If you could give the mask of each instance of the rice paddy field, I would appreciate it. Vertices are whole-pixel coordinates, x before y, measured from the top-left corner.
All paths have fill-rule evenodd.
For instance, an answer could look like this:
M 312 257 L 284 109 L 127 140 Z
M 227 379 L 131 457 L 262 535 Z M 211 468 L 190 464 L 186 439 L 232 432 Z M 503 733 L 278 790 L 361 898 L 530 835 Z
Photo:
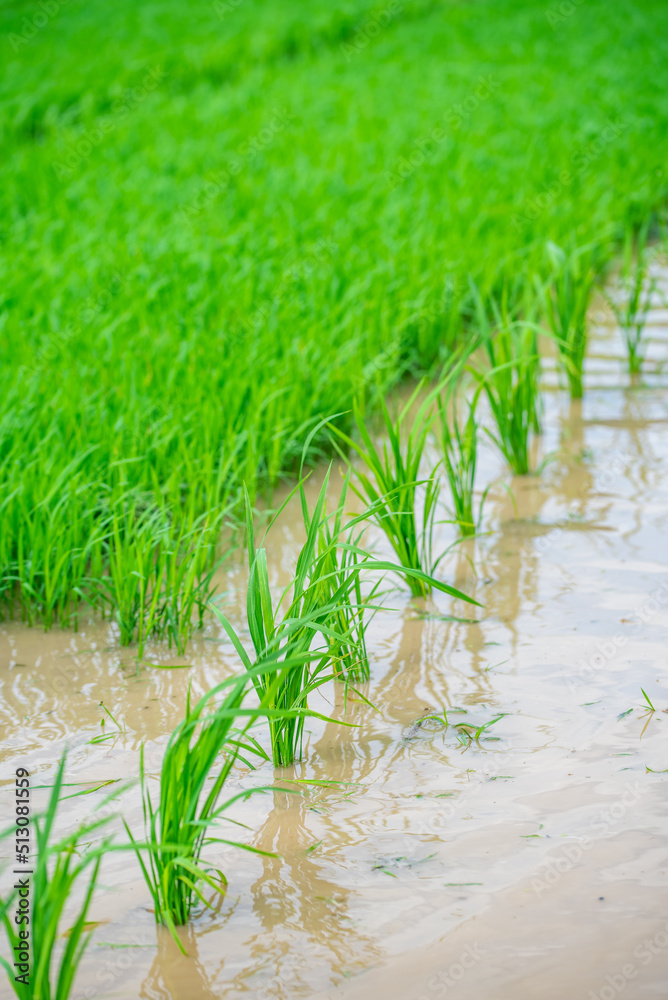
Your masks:
M 435 1000 L 439 998 L 653 1000 L 668 992 L 666 788 L 668 520 L 668 36 L 660 0 L 529 2 L 514 0 L 353 0 L 340 4 L 267 0 L 100 2 L 7 0 L 0 9 L 0 700 L 3 822 L 0 826 L 0 997 L 34 1000 L 272 998 Z

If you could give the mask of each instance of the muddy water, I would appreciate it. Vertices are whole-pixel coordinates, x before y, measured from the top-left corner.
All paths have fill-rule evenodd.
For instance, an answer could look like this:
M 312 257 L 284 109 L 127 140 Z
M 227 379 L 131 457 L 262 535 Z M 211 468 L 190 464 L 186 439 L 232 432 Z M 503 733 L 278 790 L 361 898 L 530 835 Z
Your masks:
M 421 1000 L 443 997 L 527 1000 L 624 996 L 636 1000 L 668 996 L 668 848 L 666 812 L 668 753 L 668 383 L 662 369 L 668 357 L 668 313 L 658 299 L 648 322 L 652 339 L 644 385 L 630 387 L 621 367 L 619 336 L 602 306 L 596 311 L 585 401 L 573 406 L 560 391 L 547 391 L 541 456 L 549 458 L 542 476 L 509 480 L 493 450 L 484 447 L 479 482 L 497 481 L 486 510 L 487 535 L 444 561 L 442 575 L 485 605 L 480 611 L 439 597 L 425 605 L 396 590 L 370 627 L 371 681 L 363 689 L 378 711 L 330 689 L 317 708 L 356 725 L 311 724 L 303 763 L 279 776 L 340 782 L 291 796 L 280 790 L 252 797 L 233 814 L 250 828 L 222 831 L 280 856 L 270 859 L 218 844 L 206 857 L 228 875 L 229 892 L 217 910 L 200 914 L 183 937 L 187 959 L 154 924 L 147 891 L 129 854 L 108 854 L 91 916 L 98 923 L 72 997 L 190 1000 L 224 997 Z M 0 633 L 3 799 L 9 812 L 9 780 L 19 763 L 31 768 L 34 785 L 48 784 L 61 749 L 69 745 L 68 782 L 91 793 L 67 800 L 64 827 L 89 814 L 113 787 L 120 788 L 116 806 L 138 832 L 142 828 L 138 789 L 99 784 L 137 775 L 139 746 L 145 742 L 149 770 L 157 772 L 165 739 L 180 719 L 188 684 L 199 695 L 238 666 L 218 627 L 212 621 L 181 661 L 157 647 L 140 667 L 109 625 L 89 623 L 78 634 L 36 631 L 5 623 Z M 288 578 L 300 537 L 298 510 L 290 508 L 273 533 L 270 552 L 276 586 Z M 228 607 L 238 619 L 245 572 L 236 566 L 220 577 Z M 493 724 L 473 742 L 425 716 L 447 708 L 451 723 Z M 270 784 L 276 775 L 268 765 L 235 774 L 234 789 Z M 119 723 L 101 728 L 101 700 Z M 452 537 L 445 525 L 439 540 L 447 545 Z M 477 620 L 471 623 L 444 620 L 448 615 Z M 657 710 L 649 712 L 641 686 Z

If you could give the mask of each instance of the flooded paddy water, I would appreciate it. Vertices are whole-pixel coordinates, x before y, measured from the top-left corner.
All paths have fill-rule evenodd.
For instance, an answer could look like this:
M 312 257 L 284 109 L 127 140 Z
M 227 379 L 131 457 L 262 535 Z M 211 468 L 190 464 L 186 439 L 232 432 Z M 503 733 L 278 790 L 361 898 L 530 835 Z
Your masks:
M 651 342 L 643 382 L 630 387 L 623 369 L 619 334 L 604 308 L 595 311 L 583 404 L 569 402 L 547 363 L 542 475 L 510 479 L 492 446 L 483 446 L 478 483 L 498 482 L 487 501 L 484 536 L 454 550 L 441 567 L 441 576 L 482 603 L 480 610 L 440 595 L 425 603 L 394 590 L 369 627 L 371 680 L 360 689 L 375 707 L 331 684 L 312 706 L 354 727 L 310 721 L 303 761 L 275 777 L 307 779 L 299 794 L 261 793 L 235 807 L 234 817 L 249 828 L 220 827 L 220 834 L 281 855 L 264 858 L 224 844 L 207 848 L 206 859 L 226 873 L 230 888 L 217 910 L 200 913 L 182 936 L 188 956 L 181 955 L 166 931 L 155 927 L 148 890 L 130 852 L 109 852 L 89 919 L 98 922 L 72 997 L 188 1000 L 301 997 L 344 1000 L 381 996 L 387 1000 L 587 998 L 648 1000 L 668 995 L 668 809 L 668 594 L 668 311 L 659 295 L 646 323 Z M 62 821 L 70 826 L 93 811 L 118 781 L 137 777 L 139 747 L 145 742 L 147 770 L 157 774 L 165 741 L 182 716 L 188 684 L 197 697 L 239 667 L 220 625 L 211 620 L 181 659 L 154 647 L 139 668 L 108 623 L 84 624 L 77 634 L 4 624 L 0 631 L 3 797 L 9 803 L 15 766 L 29 767 L 34 786 L 50 784 L 62 748 L 70 746 L 67 775 L 72 791 L 91 790 L 66 802 Z M 301 538 L 298 506 L 288 508 L 271 535 L 270 551 L 276 586 L 287 580 Z M 232 618 L 239 622 L 246 573 L 236 564 L 220 576 Z M 138 836 L 143 828 L 139 788 L 121 790 L 115 806 Z M 268 762 L 253 772 L 235 771 L 233 791 L 274 782 L 274 769 Z M 472 731 L 495 720 L 476 741 L 453 724 L 469 724 Z M 447 709 L 450 726 L 425 718 Z M 113 713 L 102 730 L 100 701 Z M 377 551 L 385 551 L 382 537 L 369 531 Z M 450 528 L 442 527 L 443 545 L 453 540 Z M 656 269 L 667 288 L 668 271 Z

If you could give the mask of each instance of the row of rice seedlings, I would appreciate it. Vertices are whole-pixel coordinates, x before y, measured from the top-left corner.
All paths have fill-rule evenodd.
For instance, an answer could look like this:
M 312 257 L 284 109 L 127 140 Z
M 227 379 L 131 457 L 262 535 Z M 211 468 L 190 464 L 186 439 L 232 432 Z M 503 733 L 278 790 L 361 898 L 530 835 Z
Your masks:
M 326 510 L 327 475 L 311 516 L 299 484 L 307 540 L 300 553 L 288 611 L 280 613 L 287 589 L 274 610 L 269 589 L 266 550 L 255 546 L 250 499 L 246 493 L 250 575 L 247 602 L 248 624 L 256 656 L 253 663 L 229 621 L 218 613 L 244 664 L 246 674 L 225 681 L 193 706 L 188 698 L 185 719 L 171 736 L 162 764 L 159 802 L 154 809 L 141 756 L 140 767 L 146 842 L 138 842 L 125 824 L 154 902 L 156 921 L 168 927 L 183 950 L 175 928 L 187 923 L 197 902 L 210 907 L 205 887 L 222 894 L 227 886 L 223 872 L 206 866 L 201 853 L 208 843 L 233 841 L 208 836 L 208 830 L 245 791 L 218 804 L 233 764 L 246 753 L 268 757 L 247 729 L 259 716 L 268 718 L 275 765 L 286 765 L 300 755 L 309 694 L 333 676 L 369 676 L 364 619 L 379 585 L 365 600 L 362 595 L 362 572 L 369 569 L 402 571 L 414 595 L 423 597 L 434 587 L 468 601 L 467 596 L 434 580 L 433 533 L 439 488 L 435 468 L 425 482 L 418 476 L 433 418 L 431 407 L 437 397 L 444 465 L 461 536 L 473 535 L 479 526 L 484 493 L 476 516 L 473 512 L 478 427 L 475 408 L 484 391 L 497 429 L 485 428 L 516 474 L 529 473 L 529 434 L 540 432 L 539 361 L 536 323 L 513 318 L 505 300 L 490 298 L 491 314 L 474 288 L 478 334 L 490 367 L 485 371 L 469 366 L 478 383 L 462 425 L 458 416 L 459 381 L 450 382 L 445 399 L 432 391 L 407 427 L 421 384 L 393 423 L 384 402 L 382 412 L 389 443 L 376 447 L 357 409 L 354 416 L 365 449 L 339 430 L 338 435 L 363 461 L 372 476 L 354 468 L 360 485 L 354 491 L 370 505 L 364 514 L 343 525 L 348 479 L 332 520 Z M 89 565 L 94 547 L 110 544 L 109 603 L 116 607 L 123 642 L 138 634 L 141 651 L 148 635 L 166 635 L 182 650 L 196 603 L 201 614 L 210 595 L 192 560 L 183 559 L 184 526 L 175 535 L 162 510 L 129 496 L 130 512 L 117 505 L 110 517 L 111 531 L 98 531 L 82 559 Z M 89 937 L 86 920 L 102 857 L 110 841 L 72 861 L 82 836 L 94 832 L 105 820 L 90 822 L 53 847 L 50 843 L 63 777 L 62 758 L 44 821 L 35 818 L 38 857 L 33 884 L 40 902 L 33 928 L 34 947 L 39 949 L 35 975 L 29 986 L 15 981 L 12 968 L 2 959 L 18 997 L 67 998 Z M 582 302 L 591 289 L 590 272 L 578 289 L 579 255 L 559 257 L 560 272 L 548 295 L 548 313 L 573 396 L 581 394 L 586 328 Z M 630 371 L 640 370 L 640 342 L 647 305 L 641 303 L 646 277 L 646 228 L 626 244 L 625 273 L 629 297 L 616 312 L 627 339 Z M 62 910 L 75 882 L 89 866 L 91 871 L 84 900 L 63 952 L 54 986 L 54 951 Z M 400 564 L 380 563 L 362 550 L 351 530 L 368 518 L 384 529 Z M 60 613 L 53 576 L 46 573 L 42 584 L 46 614 Z M 11 947 L 20 942 L 8 914 L 12 897 L 2 903 L 0 913 Z M 244 707 L 250 683 L 261 700 L 257 708 Z M 170 598 L 186 591 L 185 609 L 169 609 Z M 417 489 L 426 486 L 421 525 L 417 510 Z M 204 788 L 223 750 L 223 758 L 210 789 Z M 18 580 L 26 581 L 25 562 L 20 551 Z M 203 529 L 197 520 L 190 532 Z M 312 648 L 317 634 L 322 647 Z M 207 711 L 221 693 L 222 701 Z
M 304 720 L 309 714 L 307 694 L 334 676 L 351 677 L 366 669 L 365 612 L 370 609 L 370 597 L 362 598 L 362 571 L 394 571 L 409 579 L 426 577 L 421 570 L 374 559 L 359 546 L 359 525 L 371 515 L 368 511 L 344 523 L 347 482 L 333 517 L 326 512 L 327 476 L 311 514 L 301 484 L 300 490 L 307 536 L 290 589 L 294 596 L 285 614 L 272 610 L 266 567 L 266 550 L 255 547 L 250 498 L 246 497 L 251 575 L 248 598 L 248 618 L 256 653 L 255 663 L 249 660 L 236 634 L 231 633 L 246 672 L 222 683 L 193 706 L 188 698 L 185 717 L 170 738 L 162 763 L 158 802 L 154 805 L 141 753 L 140 772 L 144 818 L 144 840 L 140 840 L 125 826 L 153 900 L 156 921 L 167 926 L 183 951 L 176 929 L 188 922 L 196 905 L 212 905 L 206 897 L 207 890 L 223 894 L 226 884 L 224 873 L 207 865 L 201 854 L 212 842 L 237 843 L 229 839 L 209 836 L 209 830 L 237 800 L 251 794 L 247 790 L 219 803 L 226 781 L 235 762 L 252 754 L 266 760 L 267 754 L 247 730 L 259 718 L 268 718 L 275 764 L 289 763 L 300 753 Z M 33 992 L 17 985 L 17 996 L 67 999 L 90 932 L 85 922 L 97 878 L 101 856 L 109 847 L 108 839 L 72 867 L 72 856 L 81 833 L 92 834 L 104 820 L 90 822 L 53 849 L 48 846 L 62 785 L 64 758 L 58 770 L 44 829 L 36 817 L 37 843 L 41 865 L 35 885 L 40 884 L 38 913 L 49 896 L 49 878 L 60 901 L 50 913 L 49 940 L 35 928 L 41 958 L 36 979 L 42 992 Z M 53 978 L 52 955 L 62 911 L 74 882 L 90 863 L 93 869 L 83 905 L 64 951 L 55 992 L 46 983 Z M 259 704 L 249 709 L 244 702 L 251 688 L 260 695 Z M 13 931 L 7 915 L 11 899 L 3 904 L 3 918 L 11 943 Z M 467 600 L 466 596 L 436 580 L 430 584 Z M 325 640 L 321 648 L 312 648 L 317 633 Z M 135 576 L 146 577 L 141 563 Z M 139 517 L 136 530 L 141 534 L 143 523 Z M 136 613 L 131 595 L 127 606 Z
M 548 242 L 547 249 L 552 273 L 544 285 L 536 278 L 533 285 L 541 292 L 537 300 L 526 295 L 518 300 L 519 316 L 512 316 L 505 291 L 499 303 L 491 293 L 485 303 L 475 284 L 471 284 L 478 341 L 471 342 L 471 354 L 480 342 L 484 347 L 488 363 L 486 370 L 469 366 L 478 383 L 470 408 L 465 447 L 460 427 L 441 418 L 444 460 L 457 520 L 463 533 L 471 533 L 472 512 L 458 510 L 463 496 L 472 497 L 475 470 L 469 467 L 475 452 L 476 430 L 475 411 L 480 389 L 485 391 L 496 430 L 485 428 L 515 474 L 531 473 L 531 436 L 540 433 L 540 357 L 537 337 L 545 330 L 538 322 L 540 306 L 551 337 L 557 347 L 561 367 L 566 376 L 572 398 L 581 398 L 583 389 L 583 373 L 588 337 L 588 310 L 595 277 L 596 244 L 567 250 Z M 655 284 L 648 280 L 649 257 L 647 245 L 652 219 L 648 216 L 638 229 L 627 225 L 624 244 L 621 297 L 606 296 L 615 313 L 626 343 L 629 372 L 636 375 L 642 367 L 642 335 Z M 459 479 L 454 473 L 457 467 L 460 471 Z M 455 407 L 452 419 L 457 420 Z
M 485 301 L 475 283 L 471 280 L 472 323 L 475 336 L 468 348 L 468 365 L 458 366 L 455 380 L 439 403 L 440 439 L 444 468 L 450 492 L 452 517 L 462 537 L 474 535 L 480 527 L 483 506 L 490 486 L 483 491 L 475 513 L 475 476 L 480 425 L 477 416 L 480 397 L 484 395 L 488 403 L 492 426 L 485 426 L 484 431 L 497 447 L 513 474 L 525 475 L 535 471 L 532 466 L 532 438 L 541 432 L 541 360 L 538 341 L 542 329 L 537 321 L 538 300 L 528 295 L 520 296 L 511 309 L 507 287 L 503 288 L 498 299 L 490 292 Z M 558 343 L 564 368 L 581 379 L 582 358 L 574 359 L 573 352 L 567 353 L 563 343 Z M 463 369 L 473 376 L 476 386 L 468 399 L 462 389 Z M 463 401 L 468 408 L 465 423 L 459 418 Z M 582 348 L 583 338 L 570 337 L 574 351 L 576 340 Z M 552 289 L 553 301 L 557 301 L 559 293 Z M 580 364 L 579 373 L 571 364 Z
M 516 475 L 531 473 L 531 438 L 541 430 L 540 357 L 538 346 L 539 327 L 535 316 L 539 303 L 534 295 L 519 296 L 512 310 L 507 286 L 503 289 L 499 300 L 489 293 L 486 303 L 476 285 L 470 281 L 473 340 L 453 358 L 442 381 L 426 395 L 421 382 L 394 421 L 385 402 L 381 400 L 384 440 L 376 445 L 358 407 L 353 412 L 360 442 L 337 430 L 335 435 L 353 454 L 354 462 L 338 448 L 356 479 L 353 489 L 374 511 L 373 519 L 384 532 L 402 565 L 422 568 L 431 578 L 445 552 L 434 558 L 433 543 L 440 488 L 439 463 L 421 480 L 420 470 L 432 429 L 435 406 L 440 418 L 440 442 L 444 472 L 449 488 L 451 517 L 462 537 L 474 535 L 479 528 L 488 487 L 475 508 L 475 480 L 479 427 L 477 412 L 481 394 L 488 400 L 493 426 L 484 428 Z M 463 396 L 461 375 L 465 369 L 473 375 L 478 386 L 467 403 L 466 421 L 459 420 Z M 431 585 L 415 580 L 410 587 L 415 597 L 428 595 Z M 476 349 L 482 348 L 483 358 L 476 361 Z M 425 497 L 420 511 L 420 487 Z
M 648 280 L 649 257 L 648 246 L 651 218 L 647 217 L 637 230 L 631 225 L 627 225 L 625 230 L 619 293 L 614 296 L 607 294 L 606 299 L 613 311 L 623 335 L 627 354 L 627 362 L 629 374 L 636 375 L 640 373 L 644 360 L 643 333 L 656 284 L 654 279 Z
M 63 785 L 66 754 L 62 754 L 45 812 L 31 815 L 31 834 L 35 845 L 25 869 L 33 902 L 28 922 L 16 924 L 15 915 L 21 877 L 17 874 L 17 882 L 7 897 L 0 901 L 0 919 L 4 927 L 14 965 L 0 957 L 0 963 L 6 971 L 11 986 L 18 1000 L 67 1000 L 93 929 L 87 919 L 103 855 L 111 848 L 111 837 L 105 837 L 95 846 L 90 845 L 91 835 L 98 834 L 110 817 L 93 818 L 82 823 L 71 833 L 56 841 L 54 829 Z M 84 885 L 83 899 L 79 904 L 72 924 L 63 936 L 62 923 L 64 911 L 73 892 L 83 881 Z M 21 963 L 19 956 L 27 950 L 29 957 L 28 963 Z M 28 947 L 20 934 L 21 930 L 28 931 Z
M 218 804 L 234 763 L 249 754 L 267 760 L 266 752 L 248 730 L 260 718 L 268 720 L 274 766 L 286 766 L 301 756 L 305 718 L 325 718 L 309 708 L 308 695 L 335 677 L 351 678 L 368 675 L 365 616 L 377 591 L 377 583 L 365 599 L 362 595 L 362 573 L 393 571 L 408 579 L 428 580 L 422 570 L 376 559 L 360 548 L 358 527 L 372 515 L 369 510 L 344 522 L 348 485 L 347 478 L 333 516 L 327 513 L 328 471 L 311 513 L 301 481 L 275 515 L 272 523 L 296 492 L 300 493 L 306 540 L 300 551 L 293 579 L 274 606 L 270 589 L 265 545 L 256 546 L 250 497 L 245 496 L 249 563 L 247 622 L 256 659 L 252 660 L 233 625 L 220 610 L 214 608 L 246 671 L 209 691 L 194 707 L 187 701 L 185 718 L 170 737 L 161 768 L 159 801 L 154 807 L 141 755 L 140 767 L 145 831 L 145 841 L 139 842 L 125 824 L 153 900 L 156 920 L 168 927 L 183 951 L 176 929 L 188 922 L 195 905 L 213 906 L 205 896 L 207 888 L 221 894 L 227 883 L 222 871 L 207 866 L 201 855 L 207 844 L 236 842 L 208 835 L 208 830 L 235 802 L 251 793 L 245 790 Z M 436 580 L 429 581 L 436 588 L 474 603 L 472 599 Z M 245 705 L 250 688 L 257 694 L 257 708 Z M 216 775 L 210 787 L 205 787 L 213 771 Z
M 260 716 L 268 719 L 275 766 L 287 765 L 301 755 L 304 721 L 309 714 L 308 695 L 334 676 L 368 676 L 365 615 L 378 586 L 365 601 L 362 596 L 361 573 L 369 569 L 402 572 L 416 597 L 437 589 L 475 604 L 471 598 L 433 578 L 432 533 L 438 492 L 435 469 L 427 483 L 427 508 L 419 533 L 416 507 L 419 467 L 431 426 L 433 393 L 421 404 L 403 446 L 401 436 L 421 385 L 393 424 L 385 404 L 382 411 L 391 449 L 376 447 L 356 411 L 356 422 L 368 451 L 338 433 L 367 463 L 375 481 L 356 469 L 361 485 L 358 495 L 372 502 L 363 514 L 343 524 L 348 478 L 333 517 L 326 514 L 327 473 L 311 515 L 301 482 L 298 486 L 307 538 L 298 558 L 295 578 L 274 607 L 271 599 L 265 547 L 256 548 L 250 499 L 245 493 L 250 572 L 247 599 L 247 619 L 256 657 L 252 662 L 230 622 L 215 609 L 243 664 L 246 673 L 229 679 L 209 692 L 193 706 L 187 698 L 185 718 L 171 735 L 162 763 L 158 803 L 154 806 L 141 752 L 140 766 L 145 838 L 140 842 L 124 824 L 153 900 L 156 922 L 167 926 L 181 950 L 185 951 L 175 929 L 187 923 L 196 905 L 213 906 L 205 896 L 207 889 L 222 895 L 227 885 L 224 873 L 203 861 L 202 852 L 210 843 L 238 843 L 209 835 L 209 830 L 236 801 L 251 794 L 247 789 L 219 804 L 226 781 L 236 761 L 248 753 L 267 760 L 267 754 L 247 730 Z M 107 840 L 73 864 L 72 859 L 81 836 L 97 829 L 105 820 L 92 821 L 53 848 L 49 843 L 63 780 L 64 756 L 59 766 L 44 823 L 35 817 L 38 857 L 35 884 L 39 901 L 33 935 L 40 957 L 30 987 L 15 982 L 12 968 L 2 959 L 18 997 L 67 999 L 90 934 L 85 922 Z M 451 432 L 445 397 L 438 400 L 446 468 L 461 534 L 472 534 L 479 520 L 472 515 L 477 443 L 476 404 L 491 375 L 498 403 L 504 390 L 523 399 L 523 412 L 537 420 L 537 403 L 528 404 L 516 382 L 497 379 L 505 370 L 523 370 L 514 333 L 518 324 L 502 323 L 493 339 L 487 319 L 480 326 L 492 369 L 480 379 L 462 432 L 455 415 Z M 112 515 L 112 584 L 124 641 L 146 622 L 146 635 L 154 632 L 160 616 L 157 577 L 162 556 L 153 547 L 166 531 L 160 512 L 130 497 L 134 562 L 129 586 L 124 572 L 128 565 L 118 510 Z M 90 864 L 92 870 L 85 898 L 62 956 L 55 990 L 51 989 L 53 953 L 62 911 L 75 881 Z M 393 565 L 374 559 L 359 546 L 360 536 L 351 533 L 364 520 L 375 520 L 386 532 L 400 561 Z M 492 436 L 507 456 L 519 454 L 511 431 L 504 435 L 504 424 L 497 419 L 499 437 Z M 11 946 L 19 942 L 9 916 L 10 896 L 0 911 Z M 257 692 L 259 706 L 245 707 L 250 685 Z M 293 596 L 285 612 L 279 611 L 290 590 Z M 312 648 L 316 634 L 324 641 L 320 648 Z M 402 495 L 405 510 L 395 500 Z
M 487 399 L 495 429 L 484 427 L 515 475 L 531 473 L 531 437 L 541 431 L 539 334 L 547 331 L 557 346 L 561 368 L 566 374 L 572 398 L 581 398 L 587 342 L 587 313 L 594 282 L 594 246 L 578 247 L 568 252 L 549 242 L 547 248 L 552 273 L 544 285 L 536 278 L 533 283 L 540 296 L 518 298 L 517 315 L 508 306 L 507 288 L 503 289 L 500 301 L 489 293 L 486 303 L 474 282 L 470 282 L 476 338 L 469 345 L 470 358 L 481 345 L 488 361 L 484 368 L 472 361 L 466 369 L 473 374 L 478 386 L 467 403 L 468 410 L 465 424 L 460 423 L 459 408 L 460 367 L 457 379 L 439 405 L 443 462 L 450 491 L 453 519 L 463 537 L 477 532 L 486 490 L 476 516 L 473 509 L 478 434 L 477 407 L 482 391 Z M 638 229 L 626 226 L 620 297 L 606 296 L 615 313 L 626 342 L 629 372 L 636 375 L 642 367 L 642 335 L 655 284 L 648 280 L 649 255 L 647 246 L 651 222 L 649 216 Z M 548 330 L 544 330 L 537 321 L 541 303 Z

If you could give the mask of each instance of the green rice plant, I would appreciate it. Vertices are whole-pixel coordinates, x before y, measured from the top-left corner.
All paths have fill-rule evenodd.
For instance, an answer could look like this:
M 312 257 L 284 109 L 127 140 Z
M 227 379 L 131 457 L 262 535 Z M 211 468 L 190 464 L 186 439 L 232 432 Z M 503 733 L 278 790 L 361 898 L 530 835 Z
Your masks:
M 625 342 L 629 375 L 636 375 L 640 373 L 644 358 L 643 341 L 643 332 L 655 285 L 655 280 L 647 281 L 649 261 L 648 256 L 648 238 L 652 216 L 648 216 L 637 230 L 631 225 L 626 226 L 624 238 L 622 268 L 620 278 L 622 299 L 606 294 L 606 300 L 614 312 Z
M 366 630 L 370 620 L 380 608 L 381 587 L 382 579 L 377 579 L 365 592 L 364 579 L 368 574 L 391 571 L 404 577 L 403 569 L 396 564 L 375 559 L 361 544 L 369 515 L 368 511 L 344 521 L 345 509 L 350 482 L 348 469 L 336 508 L 332 516 L 323 516 L 319 527 L 317 553 L 324 558 L 321 578 L 328 591 L 329 614 L 326 622 L 327 630 L 323 636 L 335 675 L 346 680 L 369 680 L 369 665 L 366 638 Z M 300 489 L 304 522 L 307 532 L 312 520 L 307 507 L 303 489 Z
M 382 579 L 375 582 L 367 594 L 363 594 L 362 582 L 371 574 L 391 573 L 407 582 L 435 589 L 445 594 L 476 604 L 472 598 L 414 567 L 407 567 L 397 562 L 377 558 L 363 547 L 363 536 L 367 522 L 383 517 L 386 509 L 385 496 L 343 524 L 343 518 L 350 479 L 348 468 L 341 494 L 334 515 L 322 517 L 318 545 L 318 554 L 326 558 L 320 579 L 327 589 L 320 593 L 328 595 L 328 601 L 322 603 L 327 610 L 326 628 L 322 634 L 328 644 L 329 656 L 336 674 L 349 679 L 368 679 L 369 671 L 366 641 L 366 630 L 370 617 L 381 609 L 380 601 Z M 301 489 L 303 514 L 306 527 L 311 523 L 303 493 Z
M 474 535 L 479 530 L 487 489 L 483 492 L 476 514 L 474 492 L 479 428 L 476 413 L 482 387 L 478 387 L 470 399 L 465 399 L 466 417 L 463 421 L 459 414 L 461 380 L 455 380 L 444 397 L 439 398 L 440 440 L 443 456 L 443 462 L 449 486 L 452 506 L 451 514 L 461 536 L 466 537 Z
M 360 545 L 364 531 L 363 526 L 355 535 L 355 524 L 359 524 L 358 519 L 344 529 L 343 517 L 349 482 L 346 477 L 333 520 L 324 517 L 320 526 L 318 551 L 326 555 L 324 578 L 329 584 L 329 601 L 334 602 L 327 622 L 328 632 L 325 637 L 331 662 L 337 675 L 349 680 L 368 680 L 370 674 L 366 638 L 366 629 L 370 618 L 379 608 L 374 602 L 379 598 L 380 580 L 376 582 L 367 594 L 363 593 L 362 574 L 373 562 Z M 303 502 L 303 512 L 306 525 L 309 520 L 308 509 Z
M 488 367 L 484 370 L 468 366 L 479 385 L 478 393 L 484 389 L 496 430 L 484 428 L 500 450 L 514 474 L 521 475 L 530 472 L 530 444 L 532 434 L 540 431 L 540 359 L 537 342 L 537 327 L 529 320 L 514 319 L 504 299 L 499 303 L 490 296 L 491 316 L 478 290 L 472 284 L 479 336 L 488 360 Z
M 405 578 L 413 596 L 425 596 L 432 592 L 434 573 L 443 555 L 435 559 L 433 551 L 433 537 L 440 485 L 435 468 L 426 479 L 420 478 L 420 469 L 434 416 L 433 405 L 437 392 L 428 393 L 414 413 L 417 401 L 424 391 L 424 383 L 420 382 L 395 420 L 391 417 L 385 400 L 380 401 L 385 436 L 381 445 L 375 442 L 357 405 L 352 410 L 361 444 L 336 427 L 332 428 L 338 439 L 362 461 L 354 465 L 338 445 L 338 452 L 347 463 L 359 485 L 351 485 L 357 496 L 369 505 L 368 517 L 383 530 L 403 570 L 407 571 Z
M 125 826 L 153 900 L 156 921 L 169 929 L 180 948 L 184 950 L 175 929 L 187 923 L 197 902 L 212 907 L 204 894 L 209 889 L 218 894 L 224 894 L 227 884 L 224 874 L 202 859 L 202 850 L 214 843 L 232 844 L 257 853 L 266 853 L 243 843 L 209 835 L 208 831 L 235 802 L 264 787 L 239 792 L 220 804 L 220 798 L 229 775 L 238 759 L 249 765 L 246 753 L 267 761 L 267 754 L 247 730 L 254 721 L 267 715 L 272 719 L 278 714 L 265 706 L 247 708 L 245 702 L 252 683 L 262 676 L 267 691 L 271 692 L 278 664 L 267 658 L 250 668 L 246 674 L 229 678 L 209 691 L 193 706 L 188 694 L 184 718 L 169 737 L 161 768 L 158 802 L 154 807 L 141 748 L 140 765 L 145 840 L 137 840 L 125 821 Z
M 324 479 L 312 512 L 308 510 L 302 482 L 298 484 L 275 515 L 274 520 L 296 492 L 300 493 L 306 538 L 298 556 L 294 577 L 274 604 L 270 589 L 265 545 L 256 546 L 250 499 L 246 494 L 246 509 L 249 562 L 246 615 L 255 658 L 248 654 L 234 626 L 219 609 L 213 608 L 247 671 L 254 675 L 254 685 L 261 704 L 268 712 L 273 759 L 276 766 L 286 766 L 301 756 L 305 717 L 316 715 L 308 707 L 308 697 L 325 683 L 340 676 L 348 681 L 369 676 L 365 634 L 368 614 L 377 610 L 378 584 L 363 597 L 363 574 L 394 572 L 408 579 L 431 584 L 447 594 L 472 601 L 460 592 L 426 576 L 420 569 L 406 568 L 399 564 L 374 558 L 360 546 L 360 535 L 354 532 L 376 512 L 368 510 L 343 523 L 348 483 L 346 479 L 335 513 L 329 516 L 326 507 L 329 470 Z M 256 669 L 257 664 L 269 659 L 277 663 L 275 676 L 269 677 Z
M 351 599 L 359 593 L 357 586 L 362 566 L 353 557 L 340 561 L 333 552 L 339 538 L 326 530 L 326 494 L 330 478 L 327 472 L 312 513 L 308 513 L 301 483 L 293 490 L 275 517 L 296 492 L 300 489 L 307 536 L 298 556 L 294 578 L 274 605 L 270 594 L 266 549 L 262 546 L 256 548 L 250 497 L 246 493 L 246 516 L 249 562 L 249 577 L 247 591 L 247 621 L 256 660 L 251 660 L 231 623 L 218 609 L 213 609 L 234 645 L 246 670 L 253 675 L 253 682 L 261 704 L 275 713 L 268 719 L 275 766 L 285 766 L 300 756 L 309 695 L 337 674 L 332 656 L 339 656 L 350 665 L 358 650 L 357 642 L 364 623 L 352 610 Z M 256 665 L 268 658 L 277 660 L 276 675 L 271 677 L 256 671 Z M 322 645 L 314 649 L 313 644 L 319 636 Z
M 379 597 L 380 580 L 376 582 L 367 592 L 363 593 L 362 574 L 373 561 L 368 553 L 361 547 L 365 518 L 348 518 L 344 524 L 345 510 L 350 482 L 346 473 L 337 505 L 332 515 L 328 515 L 324 506 L 320 510 L 316 551 L 318 556 L 323 558 L 322 571 L 319 575 L 324 588 L 319 591 L 321 600 L 327 595 L 327 603 L 331 604 L 327 634 L 322 637 L 327 644 L 330 660 L 336 677 L 350 681 L 369 680 L 369 665 L 366 641 L 366 630 L 369 619 L 380 608 L 372 602 Z M 298 489 L 305 532 L 308 539 L 313 523 L 313 517 L 309 510 L 303 486 L 305 464 L 312 441 L 323 427 L 342 414 L 335 414 L 316 423 L 304 442 L 299 470 L 300 482 Z M 331 470 L 328 470 L 324 486 L 326 490 Z
M 18 961 L 20 947 L 23 943 L 19 932 L 27 930 L 30 956 L 29 971 L 10 964 L 0 956 L 0 962 L 7 973 L 11 987 L 19 1000 L 67 1000 L 94 926 L 87 919 L 98 877 L 102 857 L 111 848 L 111 839 L 107 836 L 96 846 L 90 847 L 90 837 L 109 821 L 109 816 L 82 822 L 72 833 L 54 841 L 54 827 L 59 809 L 66 758 L 64 753 L 60 760 L 45 813 L 31 815 L 31 833 L 34 838 L 35 849 L 30 853 L 31 866 L 16 876 L 15 885 L 8 897 L 0 901 L 0 919 L 4 927 L 14 962 Z M 31 907 L 28 923 L 16 924 L 15 913 L 22 874 L 29 885 Z M 83 898 L 74 915 L 74 921 L 69 929 L 63 928 L 63 914 L 74 893 L 84 882 Z
M 557 347 L 562 368 L 567 377 L 571 398 L 580 399 L 583 393 L 583 372 L 588 340 L 587 313 L 595 277 L 590 246 L 568 251 L 549 240 L 546 247 L 551 272 L 544 290 L 544 303 L 548 326 Z

